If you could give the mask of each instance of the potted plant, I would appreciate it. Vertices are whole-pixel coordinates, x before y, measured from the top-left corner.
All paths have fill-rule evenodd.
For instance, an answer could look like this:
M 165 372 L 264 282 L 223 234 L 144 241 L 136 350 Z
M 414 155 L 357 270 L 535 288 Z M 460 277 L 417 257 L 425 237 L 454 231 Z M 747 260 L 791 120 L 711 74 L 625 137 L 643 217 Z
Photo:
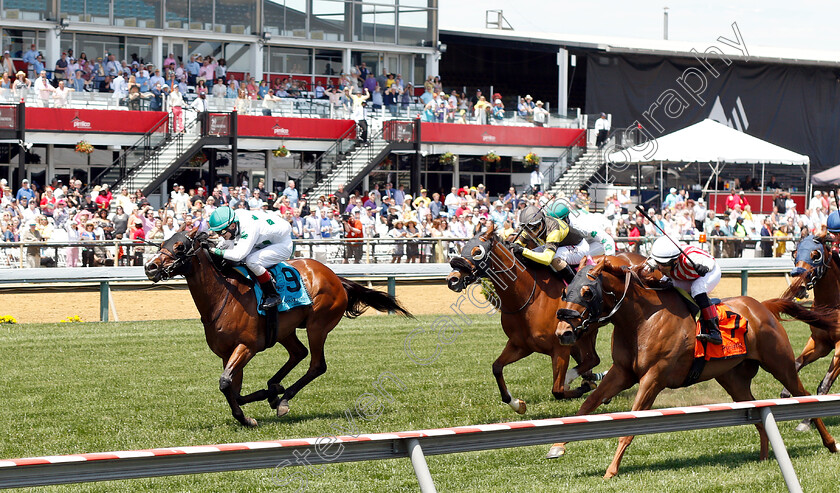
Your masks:
M 90 154 L 94 151 L 94 147 L 91 144 L 84 140 L 80 140 L 75 147 L 75 152 L 86 154 Z
M 456 159 L 458 157 L 452 153 L 447 151 L 443 154 L 440 155 L 439 160 L 440 163 L 446 165 L 453 165 Z
M 289 151 L 284 144 L 280 146 L 276 150 L 272 151 L 275 157 L 285 157 L 289 155 Z
M 491 151 L 481 157 L 481 160 L 486 162 L 489 163 L 498 163 L 501 159 L 501 157 L 497 155 L 494 151 Z

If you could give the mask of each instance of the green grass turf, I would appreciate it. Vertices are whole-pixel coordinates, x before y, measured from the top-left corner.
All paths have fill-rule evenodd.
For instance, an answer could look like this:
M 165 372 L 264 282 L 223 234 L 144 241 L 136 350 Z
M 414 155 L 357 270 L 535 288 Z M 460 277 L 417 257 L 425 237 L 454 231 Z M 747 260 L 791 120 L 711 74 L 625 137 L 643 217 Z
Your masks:
M 343 321 L 327 340 L 328 371 L 293 399 L 290 416 L 278 419 L 264 402 L 246 405 L 245 412 L 259 421 L 259 429 L 246 429 L 237 424 L 217 386 L 222 362 L 208 350 L 199 321 L 174 321 L 99 324 L 91 323 L 0 326 L 0 384 L 4 401 L 0 409 L 0 454 L 2 458 L 318 436 L 331 433 L 331 423 L 344 422 L 344 413 L 361 393 L 370 392 L 378 374 L 389 370 L 408 385 L 408 390 L 391 389 L 396 402 L 387 403 L 377 419 L 357 421 L 362 434 L 573 415 L 583 400 L 556 402 L 550 393 L 551 375 L 548 356 L 533 355 L 508 367 L 505 375 L 512 394 L 528 402 L 528 413 L 520 418 L 501 402 L 490 368 L 505 342 L 497 316 L 473 316 L 471 324 L 448 345 L 441 346 L 437 361 L 420 367 L 403 353 L 404 338 L 418 325 L 429 328 L 434 316 L 412 321 L 391 317 L 371 317 Z M 553 461 L 542 459 L 548 446 L 542 446 L 428 457 L 429 466 L 439 491 L 726 491 L 786 491 L 775 459 L 758 462 L 758 436 L 753 426 L 637 437 L 626 454 L 618 477 L 606 482 L 601 478 L 614 453 L 617 438 L 572 444 L 566 457 Z M 272 469 L 52 487 L 48 491 L 295 491 L 276 486 Z M 330 465 L 311 478 L 307 491 L 418 491 L 418 486 L 408 459 Z M 827 453 L 815 432 L 795 433 L 793 421 L 779 424 L 805 491 L 837 492 L 840 481 L 840 457 Z M 730 399 L 717 384 L 707 382 L 688 389 L 662 392 L 655 407 L 722 402 Z M 279 346 L 257 356 L 245 369 L 245 392 L 260 388 L 285 360 L 285 351 Z M 752 385 L 757 398 L 777 398 L 781 386 L 762 371 Z M 802 370 L 805 386 L 813 391 L 829 366 L 826 358 Z M 629 410 L 636 387 L 615 397 L 600 413 Z M 809 333 L 803 324 L 787 323 L 797 355 Z M 600 372 L 608 367 L 610 330 L 603 330 L 599 340 Z M 414 343 L 420 358 L 432 354 L 431 337 L 419 337 Z M 840 436 L 840 418 L 827 418 L 830 432 Z M 284 383 L 289 383 L 306 369 L 303 364 Z

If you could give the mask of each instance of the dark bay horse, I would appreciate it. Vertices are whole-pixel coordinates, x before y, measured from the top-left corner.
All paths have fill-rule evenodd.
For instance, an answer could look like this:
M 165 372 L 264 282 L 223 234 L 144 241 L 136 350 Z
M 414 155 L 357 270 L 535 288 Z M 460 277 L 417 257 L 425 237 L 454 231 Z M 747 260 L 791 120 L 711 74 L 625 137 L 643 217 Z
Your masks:
M 558 312 L 557 337 L 568 343 L 585 334 L 590 325 L 607 317 L 614 323 L 612 346 L 613 364 L 602 382 L 584 402 L 577 415 L 590 414 L 603 402 L 637 383 L 639 387 L 631 410 L 638 411 L 650 409 L 657 395 L 665 388 L 680 388 L 686 380 L 694 359 L 695 335 L 695 320 L 675 289 L 653 290 L 638 278 L 641 265 L 634 265 L 622 258 L 609 256 L 601 259 L 597 265 L 582 268 L 568 288 L 562 310 Z M 743 296 L 724 300 L 728 305 L 749 322 L 746 338 L 747 352 L 745 356 L 707 362 L 697 382 L 715 378 L 735 401 L 754 400 L 750 385 L 760 366 L 798 396 L 808 395 L 797 375 L 792 350 L 786 333 L 778 318 L 781 312 L 817 327 L 832 328 L 837 321 L 829 314 L 808 310 L 790 300 L 776 299 L 761 303 L 752 298 Z M 606 472 L 605 478 L 616 476 L 623 455 L 634 437 L 621 437 L 613 460 Z M 824 444 L 832 453 L 837 451 L 835 441 L 821 420 L 813 419 Z M 760 437 L 760 459 L 766 459 L 768 454 L 768 439 L 762 425 L 757 424 Z M 554 444 L 548 457 L 556 457 L 564 454 L 564 444 Z
M 833 310 L 837 320 L 840 324 L 840 259 L 831 250 L 830 241 L 825 234 L 809 236 L 801 240 L 793 254 L 795 267 L 790 274 L 795 279 L 781 297 L 786 299 L 805 298 L 808 289 L 813 289 L 814 296 L 813 307 Z M 817 388 L 817 394 L 827 394 L 840 373 L 840 328 L 825 330 L 811 326 L 811 335 L 800 355 L 796 360 L 796 370 L 799 371 L 803 367 L 825 356 L 833 351 L 833 356 L 826 374 Z M 806 419 L 797 427 L 798 431 L 808 431 L 810 419 Z M 781 397 L 789 397 L 789 392 L 784 390 Z
M 461 256 L 453 258 L 450 263 L 453 269 L 447 279 L 449 289 L 458 292 L 464 290 L 467 286 L 485 277 L 493 283 L 497 295 L 502 327 L 509 340 L 492 367 L 503 401 L 521 415 L 526 411 L 526 403 L 520 399 L 513 398 L 507 389 L 503 375 L 504 367 L 535 352 L 551 356 L 553 375 L 552 393 L 556 399 L 578 398 L 593 388 L 594 384 L 585 383 L 579 388 L 570 390 L 565 387 L 579 375 L 592 379 L 590 372 L 600 361 L 595 350 L 596 329 L 588 333 L 572 347 L 561 345 L 554 334 L 556 323 L 555 315 L 565 285 L 546 268 L 528 268 L 509 251 L 497 236 L 492 221 L 488 230 L 467 242 L 461 252 Z M 570 355 L 580 364 L 567 374 Z
M 223 360 L 223 372 L 220 379 L 220 390 L 225 395 L 234 417 L 243 425 L 256 427 L 257 421 L 244 415 L 240 405 L 266 399 L 280 417 L 289 411 L 289 402 L 305 385 L 326 372 L 324 346 L 327 335 L 344 316 L 356 318 L 368 307 L 381 311 L 391 310 L 406 316 L 411 316 L 394 298 L 340 277 L 323 264 L 311 259 L 289 261 L 299 272 L 304 285 L 312 300 L 312 304 L 277 314 L 277 341 L 289 352 L 289 359 L 269 381 L 266 388 L 241 397 L 243 369 L 256 354 L 267 348 L 265 318 L 257 314 L 257 299 L 251 286 L 242 279 L 228 275 L 214 265 L 208 252 L 201 246 L 203 233 L 197 233 L 197 229 L 190 232 L 179 232 L 163 243 L 158 254 L 145 267 L 147 277 L 154 282 L 184 275 L 204 326 L 206 340 L 211 350 Z M 311 359 L 308 371 L 286 390 L 281 384 L 282 380 L 310 351 Z M 309 352 L 297 337 L 296 328 L 306 328 Z

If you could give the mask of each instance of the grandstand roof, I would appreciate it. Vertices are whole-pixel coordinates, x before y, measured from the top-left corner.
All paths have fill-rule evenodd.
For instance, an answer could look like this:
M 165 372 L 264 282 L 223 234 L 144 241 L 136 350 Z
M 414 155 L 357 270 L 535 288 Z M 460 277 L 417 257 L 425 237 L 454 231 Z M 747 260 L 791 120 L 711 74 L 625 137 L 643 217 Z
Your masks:
M 744 40 L 749 56 L 733 55 L 734 49 L 712 39 L 691 42 L 683 41 L 570 34 L 488 29 L 466 29 L 443 25 L 439 33 L 443 35 L 462 36 L 509 41 L 555 45 L 559 47 L 586 49 L 612 53 L 631 54 L 641 54 L 676 57 L 693 57 L 690 50 L 694 49 L 702 53 L 710 46 L 714 45 L 720 48 L 732 59 L 785 64 L 808 65 L 840 66 L 840 51 L 834 51 L 777 47 L 753 46 L 748 39 Z M 735 37 L 732 31 L 719 33 L 730 39 Z

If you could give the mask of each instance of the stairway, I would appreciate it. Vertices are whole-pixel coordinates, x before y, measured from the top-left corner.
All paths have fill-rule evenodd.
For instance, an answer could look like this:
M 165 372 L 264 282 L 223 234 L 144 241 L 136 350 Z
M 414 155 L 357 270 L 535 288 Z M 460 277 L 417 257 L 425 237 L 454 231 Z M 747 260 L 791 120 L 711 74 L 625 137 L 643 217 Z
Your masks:
M 338 160 L 335 164 L 324 176 L 322 180 L 315 185 L 309 193 L 312 196 L 317 197 L 322 195 L 327 196 L 337 191 L 339 185 L 345 185 L 346 190 L 353 190 L 369 172 L 391 153 L 391 144 L 383 138 L 382 128 L 371 134 L 368 145 L 357 145 L 349 150 L 347 154 Z
M 550 185 L 548 189 L 550 193 L 563 193 L 568 196 L 576 192 L 581 188 L 589 184 L 600 176 L 599 172 L 605 163 L 603 149 L 599 149 L 594 145 L 588 143 L 586 149 L 575 161 L 570 164 L 555 182 Z

